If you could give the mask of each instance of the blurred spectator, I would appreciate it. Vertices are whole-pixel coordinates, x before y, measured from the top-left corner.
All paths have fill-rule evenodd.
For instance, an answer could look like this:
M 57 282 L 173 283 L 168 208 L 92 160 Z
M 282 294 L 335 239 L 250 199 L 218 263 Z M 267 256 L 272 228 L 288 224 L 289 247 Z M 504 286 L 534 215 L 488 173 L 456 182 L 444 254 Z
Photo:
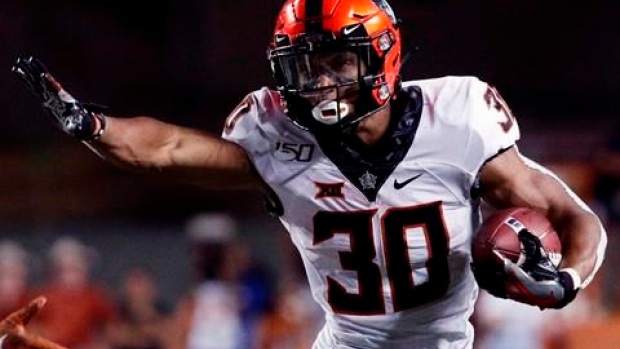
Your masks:
M 165 345 L 165 338 L 171 307 L 159 297 L 157 284 L 149 270 L 139 267 L 135 267 L 126 272 L 123 280 L 122 291 L 119 303 L 119 314 L 118 318 L 111 327 L 110 332 L 111 348 L 116 349 L 163 349 Z
M 270 274 L 264 267 L 264 266 L 255 260 L 247 245 L 237 241 L 231 247 L 225 259 L 223 274 L 224 278 L 230 280 L 236 280 L 239 293 L 239 299 L 241 307 L 241 316 L 243 331 L 243 341 L 240 346 L 243 348 L 252 348 L 255 341 L 256 333 L 258 322 L 267 310 L 269 306 L 269 301 L 273 291 L 272 286 L 273 281 Z
M 53 244 L 49 251 L 50 268 L 47 283 L 42 286 L 38 293 L 47 297 L 48 301 L 46 307 L 35 320 L 44 336 L 71 349 L 106 349 L 110 347 L 107 338 L 108 327 L 115 318 L 115 312 L 112 298 L 105 285 L 98 283 L 91 279 L 90 271 L 95 255 L 93 250 L 74 239 L 69 237 L 62 237 Z
M 540 310 L 536 307 L 509 300 L 494 297 L 485 291 L 481 290 L 476 306 L 474 314 L 476 328 L 475 349 L 545 349 L 545 338 L 546 324 Z
M 603 149 L 596 151 L 592 157 L 597 174 L 596 189 L 596 197 L 601 206 L 605 209 L 607 221 L 606 223 L 609 237 L 609 251 L 614 251 L 620 248 L 620 124 L 615 132 L 606 142 Z M 616 272 L 610 270 L 606 275 L 605 285 L 606 297 L 610 309 L 619 314 L 620 314 L 620 280 Z M 620 264 L 620 255 L 613 253 L 609 253 L 606 257 L 608 261 L 606 265 L 611 266 Z
M 303 262 L 298 251 L 287 235 L 280 235 L 281 239 L 278 248 L 282 261 L 278 292 L 272 293 L 269 311 L 262 316 L 258 325 L 256 338 L 253 349 L 286 349 L 311 348 L 318 333 L 323 326 L 325 314 L 318 304 L 313 300 L 311 291 L 309 287 Z
M 618 133 L 611 137 L 605 145 L 605 148 L 598 151 L 594 157 L 594 162 L 597 174 L 596 191 L 596 198 L 608 209 L 609 217 L 616 225 L 620 220 L 620 130 Z
M 11 312 L 26 304 L 30 299 L 28 279 L 28 254 L 18 243 L 6 240 L 0 243 L 0 318 L 3 318 Z
M 284 279 L 279 291 L 273 297 L 273 305 L 269 312 L 262 317 L 259 323 L 254 348 L 259 349 L 304 349 L 311 348 L 316 336 L 323 324 L 323 313 L 313 300 L 308 285 L 300 280 Z
M 266 307 L 269 293 L 269 279 L 265 273 L 252 258 L 247 248 L 236 239 L 237 223 L 232 217 L 221 213 L 210 213 L 196 216 L 188 222 L 187 233 L 192 243 L 190 258 L 196 284 L 192 292 L 177 304 L 171 349 L 240 349 L 249 348 L 253 342 L 257 319 Z

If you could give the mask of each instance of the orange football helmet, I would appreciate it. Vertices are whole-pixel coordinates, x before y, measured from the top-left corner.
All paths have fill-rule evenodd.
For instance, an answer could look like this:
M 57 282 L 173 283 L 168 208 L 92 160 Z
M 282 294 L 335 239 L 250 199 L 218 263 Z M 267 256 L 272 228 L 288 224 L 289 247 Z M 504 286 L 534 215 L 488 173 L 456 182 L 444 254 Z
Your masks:
M 401 53 L 401 39 L 398 21 L 386 0 L 286 0 L 277 18 L 274 33 L 268 49 L 268 56 L 277 86 L 285 101 L 288 117 L 303 127 L 313 129 L 338 126 L 342 128 L 352 125 L 369 115 L 386 106 L 396 93 L 400 85 Z M 308 96 L 326 95 L 325 89 L 337 90 L 337 95 L 316 105 L 310 102 Z M 341 100 L 352 91 L 357 94 L 352 111 Z M 332 85 L 324 86 L 317 82 L 327 69 Z M 323 64 L 315 64 L 316 58 L 326 60 L 336 61 L 326 69 Z M 339 65 L 350 64 L 346 74 L 340 74 Z

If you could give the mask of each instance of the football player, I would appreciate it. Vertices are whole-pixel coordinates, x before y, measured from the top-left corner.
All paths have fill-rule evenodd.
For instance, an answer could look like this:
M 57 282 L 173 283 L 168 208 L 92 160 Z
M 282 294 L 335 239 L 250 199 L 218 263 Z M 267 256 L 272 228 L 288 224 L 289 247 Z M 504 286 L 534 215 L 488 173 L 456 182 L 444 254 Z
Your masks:
M 516 143 L 520 136 L 517 122 L 495 88 L 476 78 L 451 76 L 424 80 L 400 81 L 402 53 L 399 21 L 385 0 L 287 0 L 280 11 L 267 53 L 277 89 L 261 88 L 249 93 L 227 118 L 221 137 L 143 116 L 116 118 L 77 101 L 55 80 L 37 58 L 20 58 L 13 68 L 65 132 L 77 138 L 106 159 L 119 165 L 171 173 L 180 180 L 207 188 L 254 187 L 263 191 L 274 214 L 278 215 L 302 257 L 314 297 L 326 313 L 326 323 L 315 341 L 314 348 L 472 348 L 473 330 L 469 320 L 479 288 L 470 265 L 470 239 L 480 222 L 479 205 L 483 199 L 495 207 L 526 206 L 546 214 L 562 237 L 564 257 L 559 269 L 548 270 L 548 257 L 536 251 L 536 239 L 523 241 L 532 247 L 528 271 L 507 261 L 501 275 L 478 275 L 481 284 L 498 295 L 545 308 L 561 308 L 570 302 L 591 280 L 602 262 L 607 237 L 597 217 L 556 176 L 520 154 Z

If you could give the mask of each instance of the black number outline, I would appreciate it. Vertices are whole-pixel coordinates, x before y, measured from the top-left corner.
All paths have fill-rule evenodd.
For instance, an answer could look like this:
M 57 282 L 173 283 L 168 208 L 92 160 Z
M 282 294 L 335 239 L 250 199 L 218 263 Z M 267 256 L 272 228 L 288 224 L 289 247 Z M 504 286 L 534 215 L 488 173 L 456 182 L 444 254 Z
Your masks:
M 442 203 L 438 201 L 422 205 L 388 209 L 381 217 L 381 251 L 386 262 L 386 269 L 392 295 L 394 312 L 405 310 L 442 297 L 447 291 L 450 279 L 450 273 L 448 264 L 449 246 L 449 239 L 442 211 Z M 350 293 L 336 280 L 327 275 L 327 299 L 333 311 L 340 314 L 361 315 L 386 314 L 386 309 L 383 296 L 383 275 L 380 267 L 374 261 L 376 253 L 372 227 L 372 220 L 377 210 L 343 212 L 337 211 L 319 211 L 314 217 L 314 245 L 330 239 L 337 233 L 349 234 L 350 241 L 350 251 L 338 251 L 342 270 L 357 271 L 358 277 L 359 294 Z M 411 227 L 421 228 L 426 238 L 429 257 L 425 264 L 427 269 L 428 280 L 421 284 L 416 285 L 413 276 L 406 237 L 406 230 Z

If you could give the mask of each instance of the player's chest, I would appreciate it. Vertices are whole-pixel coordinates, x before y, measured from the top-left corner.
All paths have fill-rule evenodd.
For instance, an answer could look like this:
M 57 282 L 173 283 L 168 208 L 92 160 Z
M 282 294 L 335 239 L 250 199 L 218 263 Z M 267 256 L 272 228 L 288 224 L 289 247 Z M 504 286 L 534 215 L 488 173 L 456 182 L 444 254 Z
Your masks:
M 475 178 L 455 165 L 444 161 L 433 161 L 424 157 L 417 158 L 413 156 L 404 159 L 386 173 L 375 172 L 373 168 L 363 167 L 356 169 L 349 169 L 349 174 L 343 173 L 343 169 L 326 158 L 296 169 L 284 168 L 279 172 L 283 179 L 278 186 L 280 195 L 290 207 L 306 210 L 328 210 L 347 211 L 363 209 L 385 209 L 418 205 L 439 201 L 446 207 L 467 205 L 471 199 L 471 189 Z M 364 190 L 376 191 L 374 198 L 370 199 Z

